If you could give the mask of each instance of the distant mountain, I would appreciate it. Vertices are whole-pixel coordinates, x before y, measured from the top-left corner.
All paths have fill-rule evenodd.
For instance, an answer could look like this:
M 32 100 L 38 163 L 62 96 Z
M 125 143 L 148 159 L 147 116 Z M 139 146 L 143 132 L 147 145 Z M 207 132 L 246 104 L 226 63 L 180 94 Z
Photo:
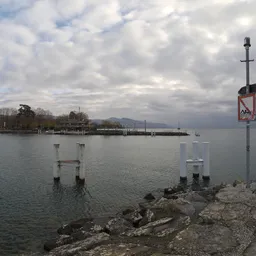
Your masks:
M 123 126 L 129 128 L 136 128 L 140 129 L 145 128 L 145 124 L 144 121 L 139 120 L 135 120 L 127 118 L 122 118 L 110 117 L 112 118 L 104 119 L 114 122 L 118 122 Z M 147 120 L 146 124 L 147 128 L 174 128 L 166 124 L 162 123 L 148 122 Z M 104 120 L 102 119 L 93 119 L 92 122 L 99 124 Z

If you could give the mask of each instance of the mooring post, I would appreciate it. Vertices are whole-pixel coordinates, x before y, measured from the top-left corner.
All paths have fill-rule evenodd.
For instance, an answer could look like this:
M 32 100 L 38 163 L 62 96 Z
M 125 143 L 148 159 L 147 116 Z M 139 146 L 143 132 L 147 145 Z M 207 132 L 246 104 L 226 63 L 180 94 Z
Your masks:
M 193 160 L 199 160 L 199 142 L 197 141 L 193 141 Z M 196 164 L 194 164 L 193 167 L 193 178 L 199 178 L 199 166 Z
M 79 175 L 79 179 L 83 184 L 85 180 L 85 165 L 84 158 L 85 144 L 79 144 L 80 150 L 80 166 Z
M 76 174 L 76 180 L 80 179 L 79 178 L 80 164 L 80 144 L 78 141 L 76 144 L 76 159 L 78 162 L 76 168 L 75 166 L 76 170 L 75 168 Z
M 53 165 L 53 173 L 54 181 L 59 181 L 60 179 L 61 166 L 60 164 L 59 149 L 60 144 L 54 144 L 55 154 L 55 163 Z
M 202 155 L 203 161 L 203 179 L 205 180 L 209 180 L 210 178 L 210 151 L 209 142 L 204 142 L 202 143 L 203 147 Z
M 180 181 L 186 181 L 187 179 L 187 162 L 186 164 L 187 158 L 187 144 L 183 142 L 181 143 L 180 144 Z

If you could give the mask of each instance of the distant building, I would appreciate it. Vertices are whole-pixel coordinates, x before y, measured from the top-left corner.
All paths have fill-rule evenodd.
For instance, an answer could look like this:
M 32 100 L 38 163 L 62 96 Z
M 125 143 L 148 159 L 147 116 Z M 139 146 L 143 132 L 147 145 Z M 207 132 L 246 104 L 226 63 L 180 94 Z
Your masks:
M 80 121 L 75 119 L 69 119 L 67 120 L 63 120 L 59 121 L 58 125 L 56 126 L 59 128 L 65 130 L 87 130 L 88 128 L 88 120 L 84 121 Z

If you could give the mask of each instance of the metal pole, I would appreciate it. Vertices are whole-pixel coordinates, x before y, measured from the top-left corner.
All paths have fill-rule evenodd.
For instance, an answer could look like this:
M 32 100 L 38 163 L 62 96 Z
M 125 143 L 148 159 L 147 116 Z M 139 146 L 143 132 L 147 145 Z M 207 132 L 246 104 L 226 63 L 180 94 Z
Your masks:
M 246 128 L 246 179 L 247 187 L 249 187 L 250 181 L 250 121 L 247 121 Z M 246 94 L 249 94 L 250 92 L 249 70 L 249 46 L 246 46 Z
M 249 187 L 250 183 L 250 121 L 247 121 L 246 126 L 246 179 L 247 187 Z M 244 45 L 246 52 L 246 60 L 242 60 L 241 62 L 246 62 L 246 95 L 250 93 L 250 82 L 249 63 L 252 61 L 254 61 L 253 59 L 251 60 L 249 58 L 249 49 L 251 45 L 250 41 L 250 37 L 245 37 L 244 40 Z

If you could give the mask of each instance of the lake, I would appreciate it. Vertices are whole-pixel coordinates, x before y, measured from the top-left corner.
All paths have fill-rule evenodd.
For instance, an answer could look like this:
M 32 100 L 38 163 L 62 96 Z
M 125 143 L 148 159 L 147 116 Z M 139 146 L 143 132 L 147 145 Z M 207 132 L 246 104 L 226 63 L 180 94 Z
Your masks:
M 176 184 L 179 180 L 179 142 L 188 142 L 189 156 L 192 157 L 192 140 L 210 141 L 211 175 L 211 183 L 229 182 L 245 178 L 245 129 L 223 129 L 221 130 L 199 130 L 201 137 L 194 137 L 194 130 L 189 137 L 178 137 L 110 136 L 32 135 L 0 135 L 0 256 L 15 255 L 28 252 L 41 251 L 46 240 L 56 235 L 56 229 L 65 223 L 82 217 L 95 216 L 99 217 L 111 215 L 129 205 L 133 205 L 141 200 L 146 193 Z M 56 186 L 53 181 L 52 168 L 54 158 L 53 143 L 60 143 L 60 152 L 62 160 L 75 158 L 75 152 L 76 142 L 85 143 L 86 181 L 86 190 L 76 185 L 74 166 L 66 166 L 62 169 L 60 185 Z M 251 165 L 252 179 L 256 179 L 256 129 L 252 129 L 251 134 Z M 191 168 L 189 174 L 191 179 Z

